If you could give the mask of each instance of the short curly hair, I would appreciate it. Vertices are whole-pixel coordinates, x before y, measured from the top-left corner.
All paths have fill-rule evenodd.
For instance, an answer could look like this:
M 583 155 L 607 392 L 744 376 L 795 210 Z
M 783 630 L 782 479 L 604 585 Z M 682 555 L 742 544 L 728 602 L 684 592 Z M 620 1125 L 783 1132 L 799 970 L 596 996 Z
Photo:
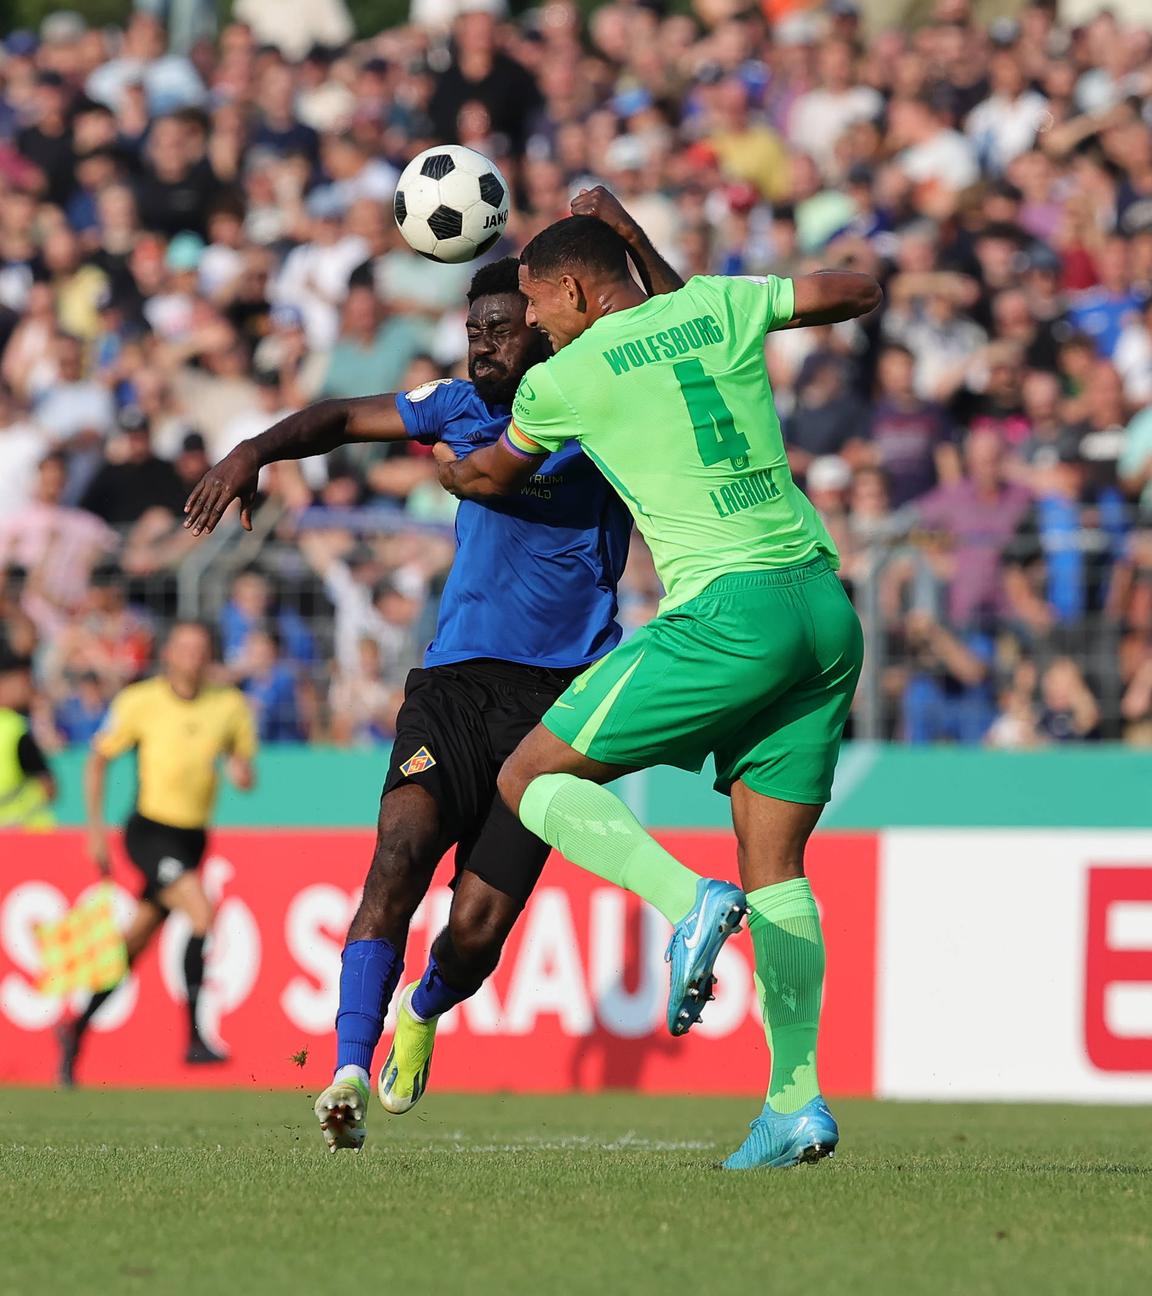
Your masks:
M 516 257 L 508 257 L 485 265 L 478 269 L 472 279 L 467 295 L 468 304 L 472 305 L 479 299 L 487 296 L 520 293 L 518 276 L 519 262 Z

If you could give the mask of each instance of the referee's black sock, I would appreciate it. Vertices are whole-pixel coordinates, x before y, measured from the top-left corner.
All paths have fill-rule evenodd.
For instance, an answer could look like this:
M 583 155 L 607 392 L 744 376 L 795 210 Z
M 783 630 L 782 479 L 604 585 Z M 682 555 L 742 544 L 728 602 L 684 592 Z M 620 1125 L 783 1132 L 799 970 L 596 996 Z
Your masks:
M 96 993 L 91 996 L 82 1012 L 78 1015 L 73 1024 L 73 1029 L 76 1035 L 77 1039 L 85 1033 L 92 1019 L 106 1001 L 114 994 L 120 983 L 113 987 Z
M 203 980 L 205 963 L 204 952 L 206 937 L 194 935 L 188 939 L 185 951 L 183 965 L 187 999 L 187 1007 L 189 1019 L 190 1043 L 194 1044 L 201 1041 L 198 1025 L 198 1006 Z

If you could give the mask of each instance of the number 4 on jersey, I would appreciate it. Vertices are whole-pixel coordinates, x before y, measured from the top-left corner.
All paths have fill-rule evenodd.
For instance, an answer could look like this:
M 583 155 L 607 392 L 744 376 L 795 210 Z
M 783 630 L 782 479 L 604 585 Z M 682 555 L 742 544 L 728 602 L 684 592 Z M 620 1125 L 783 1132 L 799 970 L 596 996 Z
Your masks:
M 698 450 L 702 463 L 710 467 L 728 458 L 735 472 L 747 468 L 749 446 L 746 437 L 737 430 L 730 410 L 724 402 L 714 379 L 706 373 L 700 360 L 692 357 L 676 363 L 673 368 L 694 426 Z

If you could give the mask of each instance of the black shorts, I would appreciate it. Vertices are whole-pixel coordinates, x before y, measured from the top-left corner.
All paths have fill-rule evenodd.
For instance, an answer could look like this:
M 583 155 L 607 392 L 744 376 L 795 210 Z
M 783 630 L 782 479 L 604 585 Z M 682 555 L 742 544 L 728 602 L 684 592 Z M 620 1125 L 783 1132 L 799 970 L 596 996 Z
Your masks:
M 140 898 L 158 903 L 158 894 L 186 873 L 197 870 L 205 853 L 207 838 L 205 830 L 173 827 L 146 818 L 134 812 L 125 825 L 124 838 L 125 849 L 131 861 L 144 877 L 144 887 Z
M 411 782 L 425 788 L 437 802 L 446 833 L 456 845 L 457 874 L 465 868 L 498 890 L 522 903 L 529 897 L 551 849 L 522 825 L 498 797 L 496 782 L 501 765 L 583 668 L 556 670 L 481 658 L 455 664 L 414 670 L 408 676 L 383 795 Z

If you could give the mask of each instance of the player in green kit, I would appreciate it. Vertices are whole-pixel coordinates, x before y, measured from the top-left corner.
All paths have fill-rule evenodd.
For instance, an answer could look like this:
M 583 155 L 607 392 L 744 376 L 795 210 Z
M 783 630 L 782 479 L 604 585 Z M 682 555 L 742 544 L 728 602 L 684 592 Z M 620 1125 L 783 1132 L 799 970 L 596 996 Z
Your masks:
M 868 275 L 827 271 L 793 280 L 696 277 L 677 292 L 649 299 L 628 274 L 625 243 L 600 221 L 578 216 L 552 225 L 529 244 L 521 258 L 521 288 L 529 303 L 528 319 L 548 334 L 557 353 L 522 380 L 505 439 L 456 463 L 441 451 L 441 480 L 457 495 L 478 498 L 515 491 L 547 454 L 574 438 L 625 500 L 650 547 L 667 594 L 656 618 L 575 681 L 503 766 L 500 791 L 525 824 L 575 863 L 644 897 L 673 922 L 671 1027 L 686 1026 L 700 1012 L 677 1001 L 677 970 L 713 932 L 706 890 L 713 886 L 664 851 L 602 782 L 662 762 L 697 771 L 714 755 L 717 789 L 730 795 L 772 1069 L 765 1106 L 745 1141 L 723 1164 L 733 1170 L 814 1161 L 834 1150 L 840 1134 L 818 1088 L 815 1056 L 825 960 L 819 914 L 804 874 L 804 848 L 830 794 L 842 733 L 863 660 L 861 627 L 836 575 L 837 552 L 811 505 L 791 478 L 764 361 L 764 335 L 773 329 L 827 323 L 863 315 L 878 306 L 881 289 Z M 711 977 L 696 987 L 706 998 Z

